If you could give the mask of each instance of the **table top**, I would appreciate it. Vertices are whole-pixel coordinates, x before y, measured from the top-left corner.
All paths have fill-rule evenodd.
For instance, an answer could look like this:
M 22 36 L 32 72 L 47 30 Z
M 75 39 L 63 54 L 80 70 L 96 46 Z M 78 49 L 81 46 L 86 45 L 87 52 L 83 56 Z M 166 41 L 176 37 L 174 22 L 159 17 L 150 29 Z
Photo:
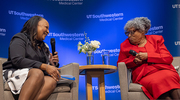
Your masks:
M 87 65 L 79 66 L 79 71 L 80 75 L 85 75 L 85 71 L 88 70 L 104 70 L 104 74 L 108 74 L 113 73 L 117 71 L 117 67 L 112 65 L 107 65 L 98 64 L 94 65 Z

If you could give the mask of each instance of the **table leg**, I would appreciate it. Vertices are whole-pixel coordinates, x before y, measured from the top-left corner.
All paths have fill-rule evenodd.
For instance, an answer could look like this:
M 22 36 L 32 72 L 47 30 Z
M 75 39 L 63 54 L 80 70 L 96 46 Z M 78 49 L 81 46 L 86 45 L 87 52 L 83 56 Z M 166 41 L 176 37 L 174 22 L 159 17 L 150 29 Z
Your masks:
M 105 100 L 105 91 L 104 76 L 104 70 L 97 70 L 99 71 L 95 70 L 88 70 L 90 71 L 86 71 L 86 90 L 87 100 L 93 100 L 92 89 L 92 77 L 97 77 L 98 79 L 99 93 L 99 100 Z
M 102 71 L 100 72 L 99 73 L 98 81 L 99 85 L 99 100 L 105 100 L 105 90 L 104 77 L 104 71 Z
M 92 89 L 92 77 L 90 73 L 86 72 L 86 99 L 89 100 L 93 100 Z

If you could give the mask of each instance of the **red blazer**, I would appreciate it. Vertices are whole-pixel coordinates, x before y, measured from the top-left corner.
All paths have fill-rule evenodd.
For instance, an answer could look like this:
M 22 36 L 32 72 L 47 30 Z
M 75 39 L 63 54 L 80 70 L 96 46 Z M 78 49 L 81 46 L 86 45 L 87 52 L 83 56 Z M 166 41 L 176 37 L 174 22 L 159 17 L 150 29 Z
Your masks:
M 169 51 L 167 49 L 165 45 L 164 44 L 164 40 L 162 36 L 156 35 L 146 35 L 147 43 L 146 42 L 145 47 L 146 49 L 148 54 L 148 58 L 146 62 L 145 62 L 141 65 L 136 65 L 133 61 L 135 57 L 130 54 L 129 55 L 130 48 L 138 53 L 139 53 L 138 45 L 134 45 L 130 44 L 129 40 L 127 39 L 122 43 L 121 43 L 120 47 L 120 51 L 118 59 L 117 64 L 120 62 L 125 62 L 125 63 L 127 67 L 128 68 L 132 69 L 132 80 L 134 83 L 138 83 L 140 79 L 146 75 L 150 72 L 155 69 L 157 70 L 166 69 L 171 70 L 177 72 L 171 64 L 173 60 L 173 58 Z

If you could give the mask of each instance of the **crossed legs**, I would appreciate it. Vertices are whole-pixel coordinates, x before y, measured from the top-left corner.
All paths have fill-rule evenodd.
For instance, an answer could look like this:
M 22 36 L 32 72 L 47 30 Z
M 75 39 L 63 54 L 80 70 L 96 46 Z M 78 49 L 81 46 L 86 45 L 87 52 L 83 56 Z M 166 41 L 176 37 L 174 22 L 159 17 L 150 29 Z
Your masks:
M 56 86 L 56 82 L 52 77 L 48 76 L 44 76 L 44 72 L 43 74 L 42 70 L 35 68 L 31 68 L 33 69 L 30 69 L 27 79 L 24 83 L 21 90 L 19 97 L 19 100 L 46 100 L 53 91 L 54 90 Z
M 161 99 L 166 100 L 180 100 L 180 89 L 174 89 L 172 90 L 171 90 L 161 95 L 158 99 L 163 100 Z

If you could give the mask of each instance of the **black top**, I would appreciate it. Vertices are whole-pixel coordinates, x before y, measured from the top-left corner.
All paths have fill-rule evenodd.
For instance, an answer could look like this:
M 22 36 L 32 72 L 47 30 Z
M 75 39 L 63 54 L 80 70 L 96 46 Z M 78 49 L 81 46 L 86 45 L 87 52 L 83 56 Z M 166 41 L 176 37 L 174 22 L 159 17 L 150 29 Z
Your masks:
M 11 40 L 10 44 L 9 49 L 8 61 L 3 64 L 3 70 L 6 69 L 13 68 L 17 69 L 26 68 L 30 68 L 30 67 L 34 68 L 38 68 L 40 67 L 42 63 L 46 63 L 47 64 L 49 60 L 49 59 L 45 52 L 43 51 L 45 50 L 39 50 L 37 45 L 37 50 L 34 50 L 31 45 L 31 43 L 26 34 L 24 33 L 18 33 L 16 34 L 15 34 Z

